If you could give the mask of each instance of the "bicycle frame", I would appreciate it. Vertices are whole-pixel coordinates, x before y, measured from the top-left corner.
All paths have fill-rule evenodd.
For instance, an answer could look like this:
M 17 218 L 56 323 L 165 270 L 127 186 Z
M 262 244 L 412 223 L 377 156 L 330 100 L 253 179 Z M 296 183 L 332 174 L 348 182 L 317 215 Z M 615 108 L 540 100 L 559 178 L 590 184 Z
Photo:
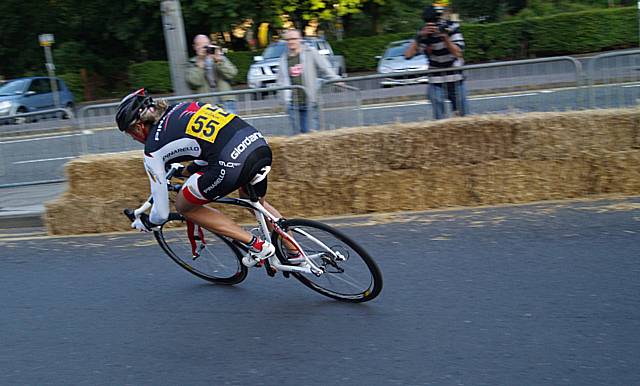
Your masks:
M 260 232 L 264 240 L 270 240 L 270 234 L 267 222 L 271 224 L 273 228 L 282 238 L 295 247 L 302 257 L 291 261 L 295 263 L 302 262 L 306 263 L 301 266 L 289 265 L 285 265 L 280 262 L 275 254 L 267 260 L 273 268 L 286 272 L 311 273 L 318 277 L 326 271 L 312 261 L 312 256 L 308 256 L 295 239 L 282 229 L 280 223 L 285 219 L 275 217 L 258 201 L 251 201 L 250 199 L 223 197 L 212 202 L 243 207 L 252 210 L 257 220 Z M 333 251 L 318 239 L 305 232 L 300 232 L 303 234 L 336 259 L 340 260 L 345 259 L 340 254 Z M 137 218 L 151 207 L 153 203 L 153 199 L 150 195 L 146 202 L 132 212 Z M 166 176 L 167 182 L 169 186 L 169 190 L 178 191 L 182 188 L 182 184 L 171 185 L 170 179 L 177 169 L 171 167 Z
M 285 232 L 279 224 L 284 219 L 276 217 L 266 210 L 262 204 L 258 201 L 252 201 L 248 199 L 224 197 L 213 202 L 224 204 L 239 206 L 247 208 L 253 211 L 258 223 L 260 232 L 264 239 L 270 239 L 270 233 L 267 221 L 272 225 L 273 229 L 292 245 L 293 245 L 302 256 L 303 261 L 307 263 L 307 266 L 294 266 L 281 264 L 275 255 L 269 258 L 270 265 L 275 268 L 282 271 L 292 272 L 311 273 L 317 276 L 324 274 L 324 269 L 315 264 L 295 240 L 295 239 Z M 335 256 L 335 253 L 317 239 L 313 240 L 321 247 Z M 293 262 L 297 262 L 295 259 Z

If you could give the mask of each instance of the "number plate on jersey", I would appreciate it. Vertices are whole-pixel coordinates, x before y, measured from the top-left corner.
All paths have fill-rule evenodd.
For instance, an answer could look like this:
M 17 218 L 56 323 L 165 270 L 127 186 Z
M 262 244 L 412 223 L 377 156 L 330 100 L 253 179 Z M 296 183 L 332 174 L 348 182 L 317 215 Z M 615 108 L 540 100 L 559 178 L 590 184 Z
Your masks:
M 192 117 L 186 127 L 186 133 L 190 135 L 212 143 L 215 142 L 217 136 L 220 130 L 226 126 L 236 115 L 228 112 L 216 106 L 212 106 L 211 104 L 205 104 Z

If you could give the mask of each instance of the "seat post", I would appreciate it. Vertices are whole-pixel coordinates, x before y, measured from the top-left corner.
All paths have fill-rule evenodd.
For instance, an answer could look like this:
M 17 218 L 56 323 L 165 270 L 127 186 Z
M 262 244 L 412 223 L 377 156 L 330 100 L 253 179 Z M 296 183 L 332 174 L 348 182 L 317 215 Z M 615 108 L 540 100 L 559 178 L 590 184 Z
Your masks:
M 259 200 L 257 194 L 253 185 L 249 183 L 245 187 L 245 189 L 249 196 L 249 199 L 253 202 L 258 202 Z

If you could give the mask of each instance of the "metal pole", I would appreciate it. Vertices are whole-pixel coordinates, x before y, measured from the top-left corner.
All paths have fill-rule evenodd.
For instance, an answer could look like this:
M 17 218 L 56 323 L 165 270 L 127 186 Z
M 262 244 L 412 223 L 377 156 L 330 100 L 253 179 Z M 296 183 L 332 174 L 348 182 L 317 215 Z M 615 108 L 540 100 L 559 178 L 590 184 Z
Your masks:
M 163 27 L 166 46 L 169 63 L 173 88 L 175 95 L 183 95 L 190 94 L 191 92 L 186 82 L 185 72 L 187 67 L 187 57 L 186 40 L 180 4 L 179 0 L 164 0 L 161 4 L 161 8 Z
M 57 85 L 55 78 L 55 68 L 52 57 L 51 48 L 48 44 L 44 49 L 46 62 L 46 66 L 50 80 L 51 87 L 53 95 L 54 107 L 59 107 L 60 105 L 59 95 Z

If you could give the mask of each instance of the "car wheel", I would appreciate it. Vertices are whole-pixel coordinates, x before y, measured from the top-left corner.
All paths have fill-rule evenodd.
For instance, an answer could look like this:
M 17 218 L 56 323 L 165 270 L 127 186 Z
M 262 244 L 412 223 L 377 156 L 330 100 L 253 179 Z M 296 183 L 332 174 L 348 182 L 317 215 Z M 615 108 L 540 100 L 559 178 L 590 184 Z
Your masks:
M 70 102 L 66 104 L 65 109 L 66 109 L 70 112 L 66 112 L 63 114 L 62 119 L 69 119 L 73 117 L 74 113 L 74 104 L 71 102 Z
M 31 117 L 15 117 L 13 121 L 14 124 L 20 124 L 29 123 Z M 28 112 L 28 110 L 24 107 L 20 106 L 16 111 L 16 114 L 23 114 Z

